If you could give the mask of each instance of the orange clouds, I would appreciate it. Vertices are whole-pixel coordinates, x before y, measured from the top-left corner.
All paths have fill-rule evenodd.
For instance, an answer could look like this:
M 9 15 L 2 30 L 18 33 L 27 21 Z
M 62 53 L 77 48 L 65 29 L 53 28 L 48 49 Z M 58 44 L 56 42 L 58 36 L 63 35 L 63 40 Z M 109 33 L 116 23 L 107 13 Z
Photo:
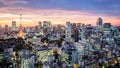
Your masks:
M 66 21 L 76 22 L 80 22 L 82 23 L 96 25 L 96 21 L 98 17 L 99 17 L 103 18 L 104 22 L 109 22 L 113 24 L 114 25 L 120 25 L 118 22 L 120 22 L 120 20 L 116 17 L 112 16 L 114 17 L 112 17 L 101 15 L 92 14 L 87 12 L 79 11 L 71 11 L 60 9 L 34 9 L 26 8 L 22 8 L 22 10 L 19 9 L 22 7 L 12 7 L 14 8 L 8 7 L 2 7 L 4 8 L 0 8 L 0 25 L 4 25 L 2 26 L 6 25 L 4 24 L 11 25 L 11 23 L 13 20 L 17 21 L 17 25 L 21 24 L 19 22 L 19 14 L 22 13 L 23 15 L 22 24 L 25 26 L 34 26 L 38 25 L 38 21 L 42 21 L 47 20 L 52 22 L 52 24 L 62 24 L 64 25 Z

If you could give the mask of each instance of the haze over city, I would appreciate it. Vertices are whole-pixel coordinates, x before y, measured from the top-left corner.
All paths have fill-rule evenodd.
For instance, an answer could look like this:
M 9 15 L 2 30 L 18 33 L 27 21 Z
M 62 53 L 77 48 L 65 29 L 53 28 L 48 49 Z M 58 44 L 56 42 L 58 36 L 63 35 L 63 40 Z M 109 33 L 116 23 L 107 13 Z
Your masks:
M 15 21 L 17 21 L 17 25 L 19 25 L 19 14 L 22 14 L 22 22 L 23 26 L 33 26 L 37 25 L 38 21 L 43 21 L 48 20 L 46 21 L 51 21 L 52 24 L 62 24 L 64 25 L 66 21 L 81 23 L 96 25 L 97 18 L 99 17 L 103 18 L 105 24 L 106 23 L 111 23 L 111 24 L 116 26 L 120 25 L 120 3 L 119 5 L 120 1 L 118 0 L 73 0 L 54 0 L 0 0 L 0 25 L 5 26 L 3 25 L 7 25 L 11 26 L 11 22 L 14 20 Z

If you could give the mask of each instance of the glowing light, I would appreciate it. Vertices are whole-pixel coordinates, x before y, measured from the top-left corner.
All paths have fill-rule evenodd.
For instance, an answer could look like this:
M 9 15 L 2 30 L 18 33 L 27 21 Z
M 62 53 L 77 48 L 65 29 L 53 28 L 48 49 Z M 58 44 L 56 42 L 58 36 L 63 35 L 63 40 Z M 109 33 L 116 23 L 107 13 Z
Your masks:
M 24 38 L 25 34 L 23 31 L 23 29 L 22 25 L 20 25 L 18 35 L 18 37 L 20 37 Z

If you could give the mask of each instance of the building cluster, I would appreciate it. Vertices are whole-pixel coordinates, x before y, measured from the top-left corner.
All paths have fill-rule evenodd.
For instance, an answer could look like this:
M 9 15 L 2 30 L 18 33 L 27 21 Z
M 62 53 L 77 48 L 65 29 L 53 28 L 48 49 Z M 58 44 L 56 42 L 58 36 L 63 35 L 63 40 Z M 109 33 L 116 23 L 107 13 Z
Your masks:
M 41 67 L 46 68 L 85 68 L 83 67 L 90 68 L 95 68 L 102 67 L 106 68 L 113 67 L 117 67 L 119 68 L 120 64 L 120 27 L 116 27 L 111 25 L 111 23 L 103 23 L 103 19 L 99 17 L 96 23 L 96 26 L 92 26 L 91 24 L 87 24 L 66 22 L 66 24 L 65 26 L 61 25 L 52 25 L 50 21 L 48 21 L 38 22 L 38 25 L 34 27 L 23 27 L 21 23 L 19 27 L 16 26 L 16 21 L 12 21 L 12 26 L 10 27 L 7 25 L 4 26 L 6 27 L 1 27 L 0 25 L 0 30 L 3 32 L 0 32 L 0 67 L 17 68 L 37 68 Z

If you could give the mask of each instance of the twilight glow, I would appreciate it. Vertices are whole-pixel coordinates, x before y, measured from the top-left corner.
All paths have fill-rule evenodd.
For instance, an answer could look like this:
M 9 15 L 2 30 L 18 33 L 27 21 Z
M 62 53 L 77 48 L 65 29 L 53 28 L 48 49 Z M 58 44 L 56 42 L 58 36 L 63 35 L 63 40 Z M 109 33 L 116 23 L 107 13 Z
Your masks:
M 99 17 L 103 18 L 104 22 L 109 22 L 113 24 L 111 25 L 115 25 L 120 26 L 120 3 L 119 5 L 120 1 L 118 0 L 58 0 L 60 1 L 56 0 L 0 0 L 0 25 L 4 26 L 5 25 L 9 25 L 10 27 L 12 20 L 17 21 L 17 25 L 19 25 L 19 14 L 21 14 L 23 15 L 22 24 L 25 26 L 34 26 L 38 25 L 38 21 L 45 21 L 43 20 L 51 21 L 53 25 L 54 24 L 62 24 L 64 25 L 66 21 L 74 22 L 78 23 L 80 22 L 82 23 L 95 25 L 96 23 L 97 18 Z

